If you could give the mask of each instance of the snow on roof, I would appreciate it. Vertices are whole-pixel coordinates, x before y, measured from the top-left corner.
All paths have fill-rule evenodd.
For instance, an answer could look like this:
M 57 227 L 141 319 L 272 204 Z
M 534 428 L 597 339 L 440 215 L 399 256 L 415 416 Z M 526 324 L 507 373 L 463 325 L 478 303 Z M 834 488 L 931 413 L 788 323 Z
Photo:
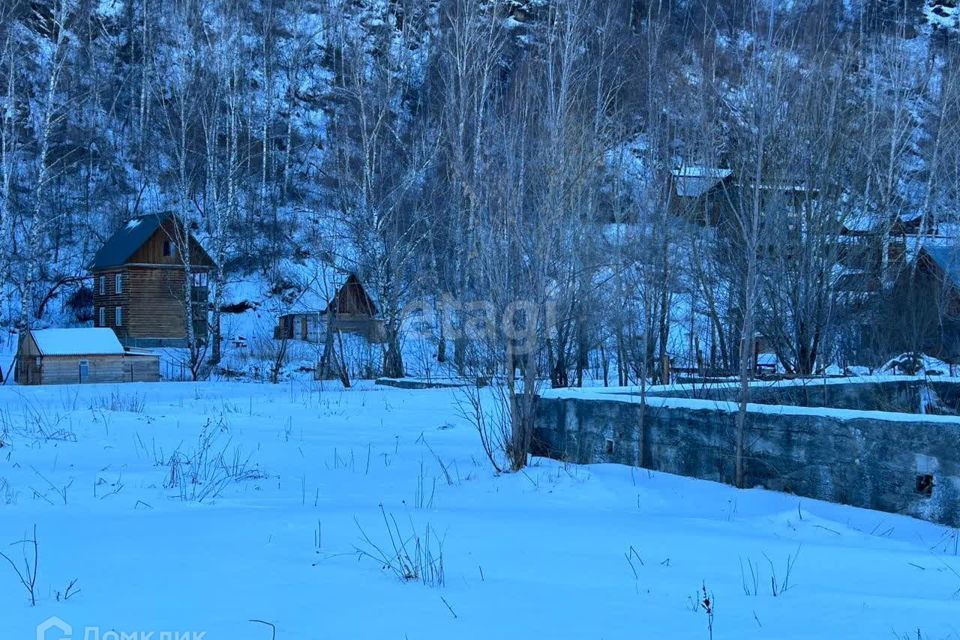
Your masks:
M 51 329 L 35 330 L 31 332 L 33 339 L 41 354 L 47 356 L 90 355 L 124 355 L 124 349 L 113 330 L 108 328 L 59 328 Z
M 947 279 L 955 286 L 960 285 L 960 247 L 934 244 L 924 245 L 923 250 L 929 257 L 942 271 Z
M 89 267 L 91 270 L 95 270 L 122 265 L 135 253 L 172 214 L 168 213 L 150 214 L 132 219 L 110 237 L 97 252 Z
M 683 166 L 672 171 L 676 192 L 679 197 L 700 197 L 709 191 L 732 174 L 731 170 L 714 167 L 691 166 Z
M 924 213 L 921 211 L 912 211 L 908 212 L 904 212 L 899 215 L 899 219 L 906 223 L 919 221 L 923 217 Z
M 324 295 L 313 289 L 309 288 L 297 294 L 294 300 L 284 311 L 285 313 L 306 314 L 324 314 L 329 304 L 330 299 Z
M 286 280 L 294 285 L 293 295 L 289 298 L 284 297 L 283 313 L 311 314 L 321 314 L 325 312 L 329 304 L 339 289 L 347 280 L 348 274 L 321 261 L 311 261 L 305 264 L 287 261 L 281 267 L 281 272 Z
M 843 220 L 843 225 L 849 232 L 859 232 L 863 233 L 876 231 L 880 228 L 883 221 L 881 217 L 870 213 L 861 213 L 849 216 Z
M 709 177 L 722 179 L 728 177 L 732 174 L 732 170 L 715 167 L 697 166 L 686 165 L 672 171 L 673 175 L 679 177 Z

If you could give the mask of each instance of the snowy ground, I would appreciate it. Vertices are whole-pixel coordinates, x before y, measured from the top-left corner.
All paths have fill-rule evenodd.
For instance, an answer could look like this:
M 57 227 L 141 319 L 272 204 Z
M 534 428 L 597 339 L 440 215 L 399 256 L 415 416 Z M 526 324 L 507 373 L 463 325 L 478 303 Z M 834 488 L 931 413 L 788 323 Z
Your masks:
M 960 567 L 956 531 L 913 519 L 611 465 L 576 467 L 538 459 L 525 473 L 497 477 L 489 470 L 473 429 L 458 416 L 455 390 L 410 391 L 366 386 L 347 391 L 297 382 L 278 385 L 222 383 L 28 388 L 0 387 L 0 498 L 0 549 L 22 562 L 19 546 L 6 546 L 37 530 L 40 563 L 34 608 L 10 567 L 0 563 L 0 639 L 33 639 L 36 625 L 54 614 L 72 626 L 75 640 L 111 633 L 205 632 L 207 640 L 270 639 L 272 622 L 278 640 L 337 638 L 709 638 L 708 617 L 699 605 L 703 584 L 714 597 L 713 638 L 960 638 Z M 443 562 L 444 586 L 402 580 L 356 551 L 373 543 L 392 551 L 380 505 L 406 538 L 415 531 Z M 63 591 L 74 578 L 81 591 L 63 602 Z

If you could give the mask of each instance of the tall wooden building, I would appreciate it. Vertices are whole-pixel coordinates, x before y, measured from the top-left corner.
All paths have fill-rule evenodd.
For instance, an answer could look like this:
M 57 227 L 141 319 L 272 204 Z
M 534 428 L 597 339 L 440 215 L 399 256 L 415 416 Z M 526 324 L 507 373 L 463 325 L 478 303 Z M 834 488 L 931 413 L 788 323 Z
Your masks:
M 112 328 L 123 345 L 143 347 L 185 346 L 187 342 L 186 311 L 186 272 L 189 263 L 192 280 L 192 298 L 195 334 L 201 338 L 206 338 L 209 301 L 208 278 L 214 262 L 193 236 L 171 212 L 135 217 L 112 235 L 98 251 L 89 268 L 93 275 L 94 325 L 101 328 Z

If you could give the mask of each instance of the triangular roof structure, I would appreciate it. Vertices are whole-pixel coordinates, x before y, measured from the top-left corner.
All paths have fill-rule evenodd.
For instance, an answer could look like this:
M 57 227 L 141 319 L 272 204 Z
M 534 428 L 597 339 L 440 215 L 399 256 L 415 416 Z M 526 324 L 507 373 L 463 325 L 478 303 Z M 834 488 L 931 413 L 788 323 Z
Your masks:
M 329 312 L 333 309 L 335 313 L 342 313 L 344 305 L 348 305 L 352 302 L 356 304 L 359 310 L 368 313 L 372 316 L 376 316 L 379 312 L 376 302 L 356 275 L 351 273 L 344 284 L 337 291 L 334 297 L 326 308 L 325 312 Z M 351 296 L 354 300 L 349 300 Z
M 101 247 L 97 252 L 89 268 L 94 270 L 122 265 L 142 246 L 147 242 L 167 218 L 173 215 L 169 213 L 158 213 L 145 215 L 133 218 L 111 236 Z
M 324 278 L 317 278 L 297 296 L 287 309 L 286 313 L 326 315 L 337 305 L 346 303 L 348 297 L 352 297 L 360 308 L 375 316 L 379 313 L 377 302 L 354 273 L 332 272 L 326 273 Z
M 956 287 L 960 287 L 960 247 L 932 244 L 922 248 L 920 256 L 925 255 L 938 267 L 950 284 Z
M 103 244 L 88 267 L 91 271 L 95 271 L 124 265 L 169 219 L 179 224 L 173 212 L 163 212 L 143 215 L 130 220 L 119 229 Z M 204 261 L 212 265 L 212 261 L 200 245 L 191 239 L 191 244 L 201 251 Z
M 42 356 L 108 355 L 123 355 L 125 351 L 113 330 L 108 328 L 57 328 L 30 331 L 30 335 Z

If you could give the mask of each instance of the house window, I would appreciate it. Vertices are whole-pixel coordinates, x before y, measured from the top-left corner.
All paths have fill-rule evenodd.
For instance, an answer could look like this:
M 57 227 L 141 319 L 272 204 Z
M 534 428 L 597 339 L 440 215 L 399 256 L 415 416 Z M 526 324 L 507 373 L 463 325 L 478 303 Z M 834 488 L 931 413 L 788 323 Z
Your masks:
M 115 308 L 115 326 L 119 327 L 123 325 L 122 309 L 123 308 L 119 306 Z
M 116 273 L 115 276 L 115 292 L 120 295 L 123 291 L 123 282 L 122 273 Z
M 200 271 L 192 273 L 193 283 L 194 287 L 202 288 L 206 288 L 208 285 L 208 273 L 204 271 Z
M 176 247 L 172 240 L 163 240 L 163 257 L 176 257 Z
M 98 311 L 98 327 L 106 327 L 105 311 L 105 307 L 100 307 Z
M 99 295 L 106 295 L 106 277 L 102 274 L 99 278 Z

